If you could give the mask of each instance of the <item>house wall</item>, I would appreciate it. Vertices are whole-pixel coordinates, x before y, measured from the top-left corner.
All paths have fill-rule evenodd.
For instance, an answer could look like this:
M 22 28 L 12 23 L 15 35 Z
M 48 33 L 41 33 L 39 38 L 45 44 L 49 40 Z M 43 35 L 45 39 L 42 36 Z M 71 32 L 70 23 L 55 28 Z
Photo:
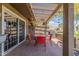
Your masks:
M 21 20 L 25 22 L 25 39 L 21 42 L 20 43 L 18 42 L 19 43 L 7 51 L 5 53 L 4 50 L 4 44 L 2 45 L 3 47 L 2 51 L 3 49 L 2 55 L 5 55 L 14 49 L 19 45 L 26 40 L 26 37 L 28 33 L 28 20 L 23 16 L 14 8 L 9 4 L 2 4 L 2 7 L 0 3 L 0 8 L 1 6 L 0 11 L 2 15 L 1 19 L 0 17 L 1 22 L 0 25 L 1 23 L 0 27 L 1 25 L 0 29 L 1 28 L 0 32 L 1 34 L 5 34 L 4 29 L 4 12 L 6 12 L 12 15 L 12 16 L 16 16 L 15 17 L 20 19 Z M 18 31 L 18 33 L 19 33 L 19 32 Z M 19 41 L 19 38 L 18 39 Z

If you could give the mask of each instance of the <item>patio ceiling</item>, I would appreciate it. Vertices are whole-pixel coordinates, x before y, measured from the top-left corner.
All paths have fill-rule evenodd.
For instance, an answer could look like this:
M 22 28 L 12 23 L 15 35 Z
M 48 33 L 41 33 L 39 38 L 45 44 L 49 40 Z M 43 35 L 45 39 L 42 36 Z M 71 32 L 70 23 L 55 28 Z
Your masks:
M 33 20 L 35 20 L 33 13 L 31 9 L 31 7 L 29 3 L 10 3 L 11 7 L 12 6 L 18 11 L 26 18 L 31 22 Z
M 57 12 L 60 7 L 61 4 L 58 4 L 54 3 L 56 4 L 52 3 L 29 3 L 31 4 L 25 3 L 21 3 L 19 4 L 15 3 L 11 3 L 12 6 L 21 13 L 24 17 L 28 18 L 28 20 L 32 23 L 34 24 L 32 25 L 37 25 L 46 23 L 46 21 L 47 23 L 49 19 Z
M 36 21 L 35 23 L 38 24 L 43 24 L 45 22 L 49 20 L 47 19 L 50 19 L 55 12 L 56 14 L 56 12 L 59 8 L 59 4 L 49 3 L 32 3 L 31 5 L 30 3 L 32 10 L 32 11 L 35 17 Z

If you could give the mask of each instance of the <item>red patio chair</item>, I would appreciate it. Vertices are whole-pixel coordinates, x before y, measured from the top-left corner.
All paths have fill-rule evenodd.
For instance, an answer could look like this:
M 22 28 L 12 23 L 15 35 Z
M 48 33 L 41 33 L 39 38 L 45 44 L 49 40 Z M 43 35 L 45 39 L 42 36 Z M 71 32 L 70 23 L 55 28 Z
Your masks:
M 41 36 L 37 36 L 37 44 L 45 44 L 45 37 Z

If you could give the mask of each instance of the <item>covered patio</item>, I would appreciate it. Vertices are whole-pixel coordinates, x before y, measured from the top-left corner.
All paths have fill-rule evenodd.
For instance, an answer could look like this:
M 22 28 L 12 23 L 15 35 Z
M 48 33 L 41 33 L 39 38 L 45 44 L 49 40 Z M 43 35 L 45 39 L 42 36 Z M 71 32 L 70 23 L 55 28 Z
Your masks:
M 15 38 L 10 38 L 10 39 L 3 42 L 1 42 L 1 55 L 10 56 L 72 56 L 74 55 L 73 51 L 74 53 L 74 4 L 70 4 L 66 3 L 65 4 L 51 3 L 24 3 L 20 4 L 22 3 L 16 4 L 18 3 L 12 3 L 10 4 L 2 4 L 0 5 L 1 7 L 1 14 L 2 12 L 1 18 L 2 22 L 1 23 L 2 26 L 0 27 L 1 29 L 1 34 L 3 34 L 8 33 L 12 36 L 14 37 L 15 36 Z M 57 41 L 52 38 L 51 43 L 50 41 L 47 37 L 47 35 L 49 31 L 48 29 L 49 29 L 48 25 L 47 25 L 52 18 L 56 16 L 57 13 L 59 13 L 62 12 L 63 22 L 63 39 L 61 40 L 62 42 L 62 47 L 59 47 L 57 43 L 59 42 Z M 29 38 L 27 41 L 27 36 L 28 36 L 31 31 L 31 34 L 35 37 L 44 37 L 45 46 L 41 44 L 39 44 L 35 46 L 34 47 L 34 42 L 31 42 L 31 44 L 27 44 L 30 42 L 28 42 Z M 15 31 L 17 32 L 13 35 L 13 33 L 11 32 L 9 33 L 9 31 L 7 32 L 4 27 L 4 22 L 9 22 L 9 24 L 7 24 L 12 26 L 17 29 Z M 39 38 L 39 41 L 43 43 L 41 38 L 40 40 Z M 57 14 L 60 16 L 61 16 L 61 14 Z M 6 42 L 11 41 L 8 43 Z M 15 23 L 17 24 L 15 25 L 14 23 Z M 7 21 L 4 20 L 6 19 Z M 15 21 L 13 20 L 16 19 Z M 55 27 L 50 27 L 53 28 Z M 11 21 L 12 19 L 13 21 Z M 14 22 L 13 24 L 12 22 L 13 22 Z

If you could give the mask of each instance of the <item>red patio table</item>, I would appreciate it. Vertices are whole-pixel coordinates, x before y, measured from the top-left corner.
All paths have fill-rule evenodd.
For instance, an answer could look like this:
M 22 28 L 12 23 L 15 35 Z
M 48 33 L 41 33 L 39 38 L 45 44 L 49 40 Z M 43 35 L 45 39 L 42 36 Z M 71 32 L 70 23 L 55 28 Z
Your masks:
M 37 44 L 45 44 L 45 36 L 37 36 Z

